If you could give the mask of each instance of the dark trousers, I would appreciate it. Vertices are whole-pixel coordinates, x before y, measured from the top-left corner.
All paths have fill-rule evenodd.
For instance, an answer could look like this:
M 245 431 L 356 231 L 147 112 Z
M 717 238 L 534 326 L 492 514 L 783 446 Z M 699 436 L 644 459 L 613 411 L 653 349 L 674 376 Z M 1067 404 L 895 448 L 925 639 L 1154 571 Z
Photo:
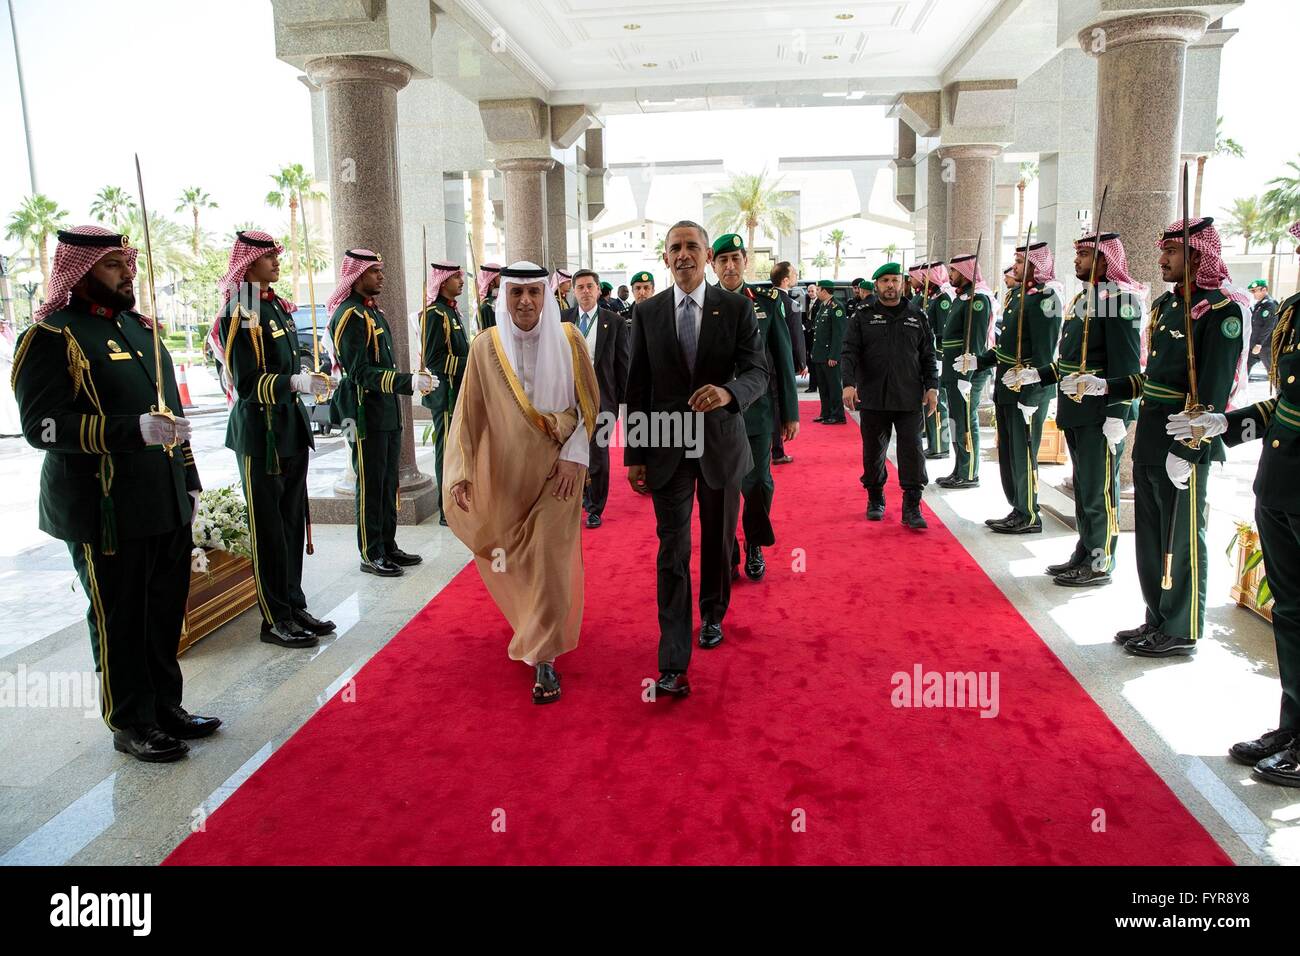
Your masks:
M 1282 687 L 1281 715 L 1279 725 L 1281 729 L 1300 730 L 1300 515 L 1256 505 L 1256 521 L 1260 536 L 1267 579 L 1275 602 L 1273 608 L 1273 624 L 1279 673 Z
M 934 414 L 924 412 L 924 428 L 926 436 L 928 454 L 948 454 L 950 441 L 947 390 L 941 387 L 938 391 L 938 406 Z
M 771 447 L 770 456 L 773 461 L 786 457 L 783 435 L 783 423 L 777 419 L 774 424 L 771 436 Z
M 247 506 L 253 569 L 260 612 L 265 622 L 271 624 L 292 619 L 294 610 L 306 609 L 307 604 L 301 585 L 305 536 L 308 454 L 305 450 L 302 454 L 280 458 L 280 474 L 266 474 L 265 460 L 244 456 L 240 458 L 241 477 Z
M 396 550 L 395 534 L 397 511 L 398 477 L 401 431 L 382 431 L 371 429 L 365 438 L 351 443 L 353 464 L 357 477 L 356 514 L 359 550 L 363 559 L 374 560 Z
M 1004 403 L 996 406 L 996 419 L 999 469 L 1004 495 L 1019 520 L 1037 522 L 1041 519 L 1038 504 L 1038 456 L 1044 424 L 1050 406 L 1046 403 L 1038 405 L 1031 420 L 1027 423 L 1018 405 Z
M 664 485 L 652 491 L 659 542 L 657 561 L 657 594 L 660 635 L 658 662 L 661 671 L 686 671 L 690 662 L 692 647 L 691 583 L 690 577 L 692 499 L 699 502 L 700 546 L 700 589 L 699 606 L 702 623 L 722 623 L 729 603 L 731 579 L 729 558 L 739 513 L 740 485 L 729 485 L 719 489 L 711 488 L 703 479 L 697 459 L 683 458 L 676 471 Z
M 834 368 L 823 362 L 815 365 L 819 379 L 818 384 L 821 406 L 821 416 L 823 420 L 841 420 L 845 418 L 842 394 L 841 366 L 837 363 Z
M 754 466 L 742 481 L 740 490 L 743 500 L 740 519 L 746 546 L 770 546 L 776 542 L 770 515 L 774 492 L 774 482 L 771 469 L 770 434 L 752 434 L 748 436 Z M 740 546 L 738 537 L 733 535 L 732 550 L 732 565 L 740 564 Z
M 1146 465 L 1134 463 L 1135 546 L 1138 577 L 1146 608 L 1146 622 L 1173 637 L 1198 639 L 1202 636 L 1207 579 L 1206 546 L 1206 484 L 1209 474 L 1210 463 L 1194 465 L 1187 490 L 1179 490 L 1169 481 L 1164 465 Z M 1173 539 L 1172 589 L 1162 589 L 1164 554 L 1171 521 L 1174 527 Z
M 1099 423 L 1065 429 L 1065 437 L 1072 461 L 1076 524 L 1079 536 L 1072 559 L 1079 563 L 1086 563 L 1095 571 L 1109 573 L 1114 570 L 1119 528 L 1119 468 L 1124 445 L 1112 452 Z
M 869 410 L 859 408 L 863 453 L 863 471 L 861 482 L 869 493 L 882 494 L 887 479 L 886 458 L 892 432 L 897 437 L 897 453 L 899 485 L 905 491 L 921 492 L 928 482 L 921 440 L 922 410 L 898 411 Z
M 980 433 L 978 417 L 978 408 L 987 377 L 977 375 L 973 377 L 969 401 L 965 400 L 955 382 L 946 386 L 952 429 L 952 440 L 955 457 L 953 476 L 973 480 L 979 479 L 980 445 Z
M 71 557 L 90 605 L 87 614 L 95 670 L 99 673 L 101 714 L 110 729 L 156 726 L 159 708 L 181 704 L 183 683 L 177 655 L 190 585 L 190 557 L 193 546 L 190 524 L 163 534 L 119 541 L 115 555 L 104 555 L 96 544 L 68 542 Z
M 608 442 L 608 437 L 603 435 L 598 427 L 589 442 L 589 458 L 588 475 L 590 479 L 583 492 L 584 508 L 588 514 L 602 515 L 608 499 L 610 460 Z
M 440 502 L 443 485 L 443 475 L 444 453 L 455 403 L 456 392 L 452 391 L 450 401 L 444 399 L 433 403 L 429 406 L 431 415 L 435 462 L 435 476 L 438 488 Z

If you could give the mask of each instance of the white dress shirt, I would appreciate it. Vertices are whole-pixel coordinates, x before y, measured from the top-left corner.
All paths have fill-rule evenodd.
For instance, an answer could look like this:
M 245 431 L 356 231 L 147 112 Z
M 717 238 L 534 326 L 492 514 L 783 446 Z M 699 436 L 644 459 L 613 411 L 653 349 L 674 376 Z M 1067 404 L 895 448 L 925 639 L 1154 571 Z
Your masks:
M 534 394 L 535 375 L 537 364 L 537 352 L 541 328 L 540 324 L 526 332 L 517 328 L 518 353 L 517 358 L 518 366 L 515 370 L 525 393 L 531 401 Z M 576 463 L 585 467 L 589 465 L 590 450 L 581 409 L 579 405 L 577 426 L 562 448 L 559 459 Z
M 698 345 L 702 322 L 706 283 L 703 278 L 696 289 L 689 293 L 683 292 L 679 286 L 674 286 L 674 330 L 676 327 L 677 317 L 680 311 L 682 300 L 688 297 L 694 301 L 695 305 L 694 314 L 696 341 Z
M 597 305 L 588 313 L 584 313 L 584 310 L 579 306 L 577 309 L 577 325 L 581 332 L 581 321 L 584 314 L 590 314 L 590 324 L 586 334 L 586 340 L 589 352 L 594 361 L 596 344 L 597 333 L 599 322 L 599 306 Z

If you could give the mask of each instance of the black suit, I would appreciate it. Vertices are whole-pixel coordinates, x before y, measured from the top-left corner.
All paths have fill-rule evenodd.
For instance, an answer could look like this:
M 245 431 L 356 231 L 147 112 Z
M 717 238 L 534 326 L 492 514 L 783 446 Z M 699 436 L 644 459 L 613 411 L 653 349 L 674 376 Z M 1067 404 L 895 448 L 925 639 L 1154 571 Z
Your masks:
M 597 330 L 593 358 L 599 389 L 600 411 L 615 418 L 624 398 L 629 366 L 629 336 L 627 323 L 622 316 L 609 310 L 597 307 L 596 314 Z M 602 430 L 598 426 L 590 441 L 589 483 L 584 492 L 584 506 L 589 514 L 601 515 L 607 502 L 609 483 L 609 465 L 608 430 Z M 580 310 L 576 307 L 563 311 L 562 321 L 577 324 Z
M 796 373 L 807 367 L 807 355 L 800 313 L 796 313 L 793 308 L 793 301 L 786 291 L 779 290 L 778 295 L 784 314 L 791 341 L 793 365 Z M 771 448 L 771 459 L 781 459 L 785 457 L 783 433 L 784 424 L 777 415 L 774 425 Z M 776 395 L 776 376 L 773 374 L 771 393 Z
M 699 499 L 701 535 L 699 604 L 702 622 L 721 623 L 728 607 L 730 588 L 730 551 L 739 513 L 740 482 L 753 465 L 742 412 L 767 391 L 768 373 L 754 309 L 748 298 L 706 284 L 694 370 L 688 369 L 676 332 L 677 310 L 674 286 L 639 304 L 633 315 L 631 360 L 626 395 L 629 417 L 625 464 L 645 466 L 656 512 L 658 536 L 657 587 L 660 631 L 659 666 L 662 671 L 686 671 L 692 650 L 690 562 L 692 497 Z M 644 423 L 652 413 L 675 413 L 695 428 L 703 417 L 702 446 L 696 445 L 690 458 L 681 440 L 666 447 L 649 447 L 634 440 L 638 412 Z M 734 399 L 725 406 L 698 416 L 687 405 L 692 393 L 707 384 L 725 387 Z

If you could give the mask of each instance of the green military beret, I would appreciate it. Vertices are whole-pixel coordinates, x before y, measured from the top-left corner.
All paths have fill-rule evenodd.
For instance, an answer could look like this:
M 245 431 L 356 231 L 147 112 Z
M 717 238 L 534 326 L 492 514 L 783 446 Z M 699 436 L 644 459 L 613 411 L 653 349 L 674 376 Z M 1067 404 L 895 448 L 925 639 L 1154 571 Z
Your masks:
M 652 285 L 654 284 L 654 277 L 647 271 L 642 271 L 633 275 L 630 280 L 632 284 L 646 282 Z
M 715 256 L 724 252 L 744 251 L 745 247 L 742 237 L 734 233 L 729 233 L 718 237 L 712 245 L 712 251 Z
M 874 272 L 872 277 L 873 281 L 887 275 L 902 275 L 902 268 L 900 264 L 896 262 L 887 262 L 881 266 Z
M 1248 289 L 1252 289 L 1261 287 L 1265 288 L 1269 287 L 1267 281 L 1262 278 L 1257 278 L 1249 283 L 1247 287 Z
M 829 291 L 834 291 L 835 286 L 835 282 L 831 280 L 822 279 L 817 281 L 816 285 L 821 288 L 825 289 Z
M 600 287 L 601 291 L 607 294 L 613 291 L 613 285 L 607 281 L 600 281 Z

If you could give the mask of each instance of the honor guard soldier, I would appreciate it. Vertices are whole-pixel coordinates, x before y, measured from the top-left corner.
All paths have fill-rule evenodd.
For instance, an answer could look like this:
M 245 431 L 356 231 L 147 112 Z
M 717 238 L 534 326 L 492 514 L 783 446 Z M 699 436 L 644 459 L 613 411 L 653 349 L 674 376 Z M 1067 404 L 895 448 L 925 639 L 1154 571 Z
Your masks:
M 87 615 L 95 670 L 100 674 L 100 713 L 113 735 L 115 749 L 150 763 L 180 759 L 189 750 L 185 740 L 208 736 L 221 724 L 218 719 L 189 715 L 181 706 L 183 683 L 177 655 L 191 579 L 192 515 L 201 487 L 189 441 L 190 421 L 151 413 L 158 405 L 158 369 L 166 407 L 182 409 L 169 354 L 156 339 L 153 321 L 133 311 L 137 253 L 122 236 L 92 225 L 59 232 L 46 300 L 17 341 L 11 379 L 20 412 L 23 434 L 32 446 L 46 452 L 40 480 L 39 528 L 66 542 L 89 605 Z
M 496 263 L 485 263 L 480 268 L 478 277 L 477 290 L 480 301 L 478 313 L 479 320 L 478 329 L 480 331 L 493 327 L 496 321 L 495 313 L 497 296 L 500 282 L 501 265 Z
M 723 289 L 746 297 L 753 305 L 758 322 L 759 340 L 766 354 L 769 376 L 768 388 L 744 412 L 746 430 L 754 465 L 741 482 L 743 501 L 741 520 L 745 541 L 745 573 L 750 580 L 761 581 L 766 569 L 762 548 L 776 543 L 771 518 L 774 483 L 771 471 L 771 445 L 774 422 L 781 422 L 783 440 L 793 440 L 799 432 L 798 396 L 791 343 L 779 289 L 773 286 L 760 289 L 743 281 L 749 254 L 740 235 L 732 233 L 719 236 L 712 245 L 714 271 Z M 740 560 L 740 545 L 737 537 L 732 546 L 733 577 L 737 577 Z
M 281 246 L 265 232 L 240 231 L 232 248 L 227 271 L 218 285 L 224 302 L 219 317 L 220 355 L 235 397 L 229 414 L 225 445 L 235 453 L 248 509 L 248 521 L 258 605 L 262 618 L 261 641 L 292 648 L 316 646 L 320 636 L 333 632 L 334 624 L 310 615 L 301 582 L 308 517 L 307 476 L 310 450 L 314 448 L 309 416 L 299 396 L 326 397 L 330 379 L 301 369 L 299 342 L 292 317 L 296 306 L 277 296 L 271 284 L 279 279 Z
M 953 473 L 936 481 L 941 487 L 957 489 L 979 486 L 980 439 L 978 413 L 980 399 L 990 374 L 987 370 L 958 371 L 956 364 L 970 348 L 983 348 L 993 327 L 992 293 L 984 281 L 975 254 L 954 257 L 949 264 L 949 281 L 954 290 L 954 296 L 941 337 L 942 356 L 941 385 L 947 391 L 955 459 Z
M 1049 365 L 1055 357 L 1060 334 L 1062 307 L 1059 283 L 1055 280 L 1054 259 L 1046 241 L 1016 249 L 1015 274 L 1019 283 L 1002 314 L 1001 330 L 995 347 L 978 355 L 966 354 L 957 370 L 996 368 L 994 397 L 998 440 L 998 457 L 1002 488 L 1012 511 L 1005 517 L 984 522 L 995 532 L 1009 534 L 1041 533 L 1042 522 L 1038 504 L 1038 455 L 1044 424 L 1057 386 L 1020 378 L 1023 371 Z
M 1300 469 L 1300 331 L 1297 327 L 1300 294 L 1292 295 L 1281 305 L 1270 346 L 1270 384 L 1274 397 L 1225 415 L 1210 411 L 1190 421 L 1182 412 L 1169 418 L 1176 438 L 1189 438 L 1194 426 L 1209 436 L 1220 435 L 1232 446 L 1262 438 L 1263 442 L 1254 487 L 1256 499 L 1255 513 L 1268 585 L 1273 599 L 1272 619 L 1282 696 L 1278 729 L 1230 747 L 1232 759 L 1254 768 L 1258 777 L 1272 783 L 1300 788 L 1300 484 L 1296 479 Z M 1290 226 L 1291 233 L 1300 241 L 1300 220 Z
M 404 567 L 420 563 L 422 557 L 399 550 L 395 542 L 399 464 L 403 416 L 399 396 L 426 393 L 440 383 L 431 372 L 402 373 L 398 368 L 391 341 L 390 326 L 375 302 L 384 282 L 381 255 L 366 249 L 347 250 L 343 258 L 337 286 L 326 308 L 331 314 L 331 338 L 344 373 L 332 401 L 331 421 L 347 427 L 357 481 L 356 512 L 362 572 L 386 576 L 400 576 Z
M 1118 539 L 1120 495 L 1119 470 L 1129 423 L 1136 417 L 1135 403 L 1127 398 L 1080 395 L 1076 390 L 1072 396 L 1062 395 L 1057 401 L 1056 424 L 1063 430 L 1070 453 L 1078 539 L 1071 557 L 1065 562 L 1048 566 L 1046 572 L 1060 586 L 1083 587 L 1109 585 L 1115 564 L 1115 550 Z M 1129 275 L 1126 252 L 1117 233 L 1104 233 L 1100 237 L 1094 234 L 1075 241 L 1075 273 L 1085 285 L 1066 310 L 1057 361 L 1034 369 L 1023 368 L 1014 379 L 1022 386 L 1038 382 L 1051 385 L 1066 376 L 1085 373 L 1117 378 L 1140 373 L 1140 335 L 1145 289 Z
M 468 355 L 469 343 L 456 303 L 464 282 L 462 268 L 457 265 L 433 263 L 430 267 L 427 290 L 431 300 L 422 325 L 424 340 L 421 346 L 424 368 L 433 372 L 439 381 L 437 387 L 421 397 L 421 403 L 431 412 L 434 446 L 436 480 L 441 491 L 442 485 L 444 450 Z M 440 505 L 439 525 L 446 526 L 447 522 Z
M 948 270 L 942 262 L 928 263 L 923 268 L 921 286 L 913 302 L 919 306 L 926 319 L 934 340 L 934 352 L 937 362 L 942 355 L 941 336 L 952 307 L 954 289 L 948 282 Z M 924 415 L 926 442 L 925 458 L 933 460 L 946 459 L 950 453 L 950 429 L 947 390 L 940 386 L 936 408 Z
M 1251 315 L 1251 335 L 1247 363 L 1248 371 L 1257 362 L 1262 362 L 1266 373 L 1271 373 L 1271 338 L 1273 329 L 1279 315 L 1278 304 L 1270 295 L 1267 281 L 1261 278 L 1252 281 L 1247 285 L 1247 290 L 1254 300 Z
M 1141 626 L 1115 635 L 1129 653 L 1151 657 L 1193 654 L 1203 630 L 1207 570 L 1205 497 L 1210 463 L 1226 459 L 1222 437 L 1216 436 L 1194 448 L 1172 437 L 1170 418 L 1186 407 L 1190 388 L 1188 331 L 1190 325 L 1199 403 L 1216 412 L 1225 408 L 1237 381 L 1244 380 L 1245 295 L 1229 293 L 1229 273 L 1221 257 L 1221 240 L 1208 217 L 1187 222 L 1191 255 L 1184 257 L 1183 220 L 1173 223 L 1160 240 L 1162 279 L 1177 285 L 1154 301 L 1148 331 L 1148 358 L 1144 374 L 1103 378 L 1090 373 L 1063 378 L 1062 389 L 1069 397 L 1076 389 L 1086 395 L 1105 395 L 1115 402 L 1141 397 L 1133 454 L 1135 494 L 1135 546 L 1138 575 L 1147 614 Z M 1183 282 L 1191 281 L 1191 317 L 1185 314 Z
M 655 283 L 653 275 L 647 271 L 641 271 L 633 275 L 631 279 L 631 291 L 633 298 L 633 307 L 654 295 Z
M 916 302 L 924 284 L 924 277 L 927 263 L 917 262 L 906 270 L 903 294 L 905 299 L 911 302 Z
M 876 294 L 849 320 L 843 351 L 845 382 L 842 399 L 849 410 L 859 409 L 863 447 L 863 472 L 861 481 L 868 494 L 867 520 L 881 521 L 885 513 L 886 456 L 892 432 L 897 438 L 898 481 L 903 491 L 902 523 L 916 530 L 928 526 L 919 508 L 924 487 L 928 482 L 921 445 L 922 409 L 931 414 L 937 406 L 939 380 L 932 334 L 922 311 L 903 297 L 902 265 L 893 262 L 882 265 L 874 274 Z
M 569 307 L 569 295 L 572 284 L 572 275 L 567 271 L 556 269 L 549 278 L 549 283 L 554 293 L 561 314 Z
M 824 424 L 846 424 L 842 395 L 842 383 L 840 362 L 847 317 L 844 309 L 833 296 L 834 284 L 833 280 L 819 280 L 815 286 L 818 301 L 814 319 L 814 337 L 811 361 L 818 374 L 818 389 L 821 400 L 821 415 L 813 421 Z

